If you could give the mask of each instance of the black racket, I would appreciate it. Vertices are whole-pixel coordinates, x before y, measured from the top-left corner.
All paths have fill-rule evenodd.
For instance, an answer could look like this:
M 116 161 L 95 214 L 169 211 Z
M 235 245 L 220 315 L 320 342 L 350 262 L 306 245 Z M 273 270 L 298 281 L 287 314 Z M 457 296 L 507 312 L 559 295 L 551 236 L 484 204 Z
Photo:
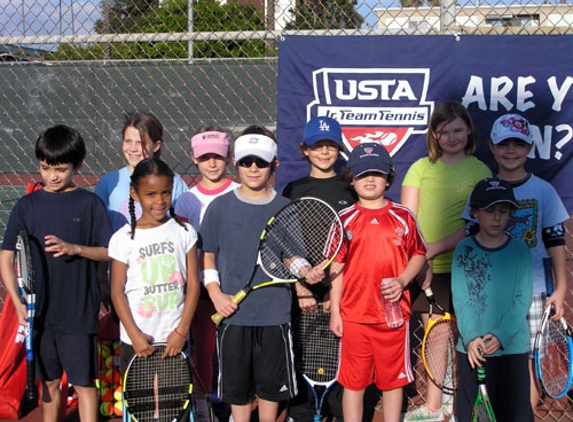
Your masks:
M 123 390 L 125 405 L 125 410 L 134 422 L 176 422 L 184 416 L 191 402 L 192 386 L 191 370 L 188 355 L 183 352 L 173 357 L 161 358 L 167 345 L 163 344 L 154 344 L 155 352 L 150 356 L 146 358 L 133 357 L 124 375 Z
M 550 318 L 554 312 L 553 307 L 547 307 L 544 311 L 540 325 L 535 337 L 534 352 L 537 375 L 545 392 L 553 398 L 561 398 L 569 391 L 573 378 L 573 343 L 571 331 L 564 318 L 554 320 Z M 551 296 L 554 290 L 552 263 L 550 258 L 544 258 L 544 263 L 547 296 Z
M 239 304 L 250 292 L 264 287 L 288 283 L 295 283 L 301 279 L 298 272 L 304 267 L 309 266 L 314 267 L 318 265 L 325 269 L 330 265 L 339 251 L 343 241 L 343 228 L 342 223 L 336 211 L 325 202 L 316 198 L 304 197 L 293 201 L 277 212 L 268 222 L 259 239 L 257 261 L 244 288 L 234 295 L 233 302 Z M 272 280 L 253 286 L 252 284 L 259 267 Z M 221 314 L 217 313 L 212 316 L 213 321 L 218 325 L 224 318 Z
M 424 335 L 422 343 L 422 356 L 423 364 L 429 378 L 446 394 L 454 394 L 456 387 L 456 372 L 457 364 L 455 347 L 459 335 L 456 322 L 456 318 L 448 312 L 435 300 L 431 287 L 424 291 L 429 304 L 429 320 Z M 434 305 L 440 311 L 442 315 L 435 319 L 432 318 Z
M 35 380 L 35 367 L 33 347 L 33 330 L 36 305 L 36 291 L 34 271 L 32 264 L 30 248 L 30 241 L 28 233 L 24 230 L 18 235 L 16 247 L 16 273 L 19 290 L 22 302 L 27 305 L 27 325 L 24 329 L 27 367 L 27 381 L 25 398 L 29 406 L 35 407 L 38 402 L 38 391 Z
M 330 330 L 330 314 L 323 311 L 323 303 L 318 303 L 318 312 L 303 312 L 293 325 L 293 342 L 295 357 L 300 372 L 312 391 L 315 399 L 315 409 L 314 422 L 322 421 L 321 411 L 324 400 L 328 392 L 336 383 L 336 378 L 338 373 L 340 341 Z M 322 393 L 318 395 L 321 388 Z

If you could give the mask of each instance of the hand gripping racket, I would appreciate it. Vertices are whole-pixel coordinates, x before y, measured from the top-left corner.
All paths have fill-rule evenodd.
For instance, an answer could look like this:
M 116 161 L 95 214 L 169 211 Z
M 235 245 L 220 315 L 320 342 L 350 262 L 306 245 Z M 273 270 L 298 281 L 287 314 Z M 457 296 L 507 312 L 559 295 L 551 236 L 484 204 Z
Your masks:
M 295 357 L 298 369 L 313 392 L 315 403 L 315 409 L 314 422 L 322 422 L 322 405 L 327 394 L 336 383 L 336 378 L 338 373 L 340 340 L 329 329 L 330 319 L 330 314 L 323 311 L 323 303 L 318 303 L 318 312 L 302 312 L 300 316 L 293 324 L 293 342 Z M 318 388 L 322 388 L 322 393 L 319 397 Z
M 431 288 L 423 290 L 429 303 L 429 320 L 424 335 L 422 343 L 422 359 L 425 370 L 429 378 L 446 394 L 454 394 L 456 387 L 456 373 L 457 363 L 455 346 L 458 338 L 458 331 L 455 317 L 448 312 L 435 300 Z M 434 306 L 443 314 L 437 318 L 432 320 L 432 316 Z
M 485 362 L 482 366 L 477 368 L 478 388 L 478 394 L 472 410 L 472 422 L 496 422 L 496 420 L 486 387 L 486 383 Z
M 555 321 L 550 318 L 555 310 L 550 306 L 545 309 L 540 325 L 535 337 L 534 350 L 535 362 L 537 375 L 545 392 L 553 398 L 561 398 L 567 393 L 571 386 L 573 378 L 573 362 L 571 358 L 573 353 L 573 344 L 571 331 L 563 317 Z M 547 295 L 550 296 L 554 290 L 552 263 L 550 258 L 544 258 L 544 263 Z
M 324 270 L 330 265 L 339 251 L 343 241 L 343 228 L 341 220 L 335 210 L 322 200 L 310 197 L 302 197 L 288 204 L 276 213 L 268 222 L 259 239 L 257 259 L 247 283 L 231 300 L 238 305 L 250 292 L 264 287 L 288 283 L 295 283 L 302 279 L 299 275 L 299 269 L 309 265 L 313 267 L 320 265 Z M 256 285 L 251 285 L 259 267 L 272 280 Z M 224 318 L 219 312 L 212 316 L 214 323 L 219 324 Z
M 29 406 L 35 407 L 38 402 L 38 391 L 35 380 L 35 367 L 33 347 L 33 329 L 36 305 L 36 292 L 35 279 L 31 256 L 29 234 L 25 231 L 21 231 L 17 238 L 16 251 L 16 273 L 19 290 L 22 302 L 27 305 L 27 325 L 24 329 L 27 367 L 27 376 L 26 393 L 25 398 Z
M 173 357 L 162 358 L 166 344 L 154 344 L 155 352 L 150 356 L 146 358 L 133 357 L 124 375 L 123 389 L 125 408 L 134 422 L 176 422 L 183 417 L 191 402 L 192 386 L 189 358 L 186 353 L 182 352 L 178 355 Z

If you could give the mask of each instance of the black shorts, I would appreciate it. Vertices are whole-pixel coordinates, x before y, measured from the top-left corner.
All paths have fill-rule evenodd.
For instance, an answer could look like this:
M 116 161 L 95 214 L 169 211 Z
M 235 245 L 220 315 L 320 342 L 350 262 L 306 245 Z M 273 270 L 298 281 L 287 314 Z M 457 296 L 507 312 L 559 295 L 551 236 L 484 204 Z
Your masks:
M 267 401 L 277 402 L 288 400 L 296 395 L 297 391 L 290 327 L 289 323 L 281 325 L 273 326 L 242 326 L 222 324 L 217 328 L 217 350 L 219 362 L 219 373 L 218 390 L 220 399 L 228 404 L 243 405 L 250 402 L 256 396 Z
M 35 332 L 34 343 L 36 366 L 36 372 L 39 379 L 46 381 L 61 379 L 64 370 L 69 382 L 74 385 L 85 387 L 95 387 L 94 381 L 97 376 L 98 365 L 97 354 L 97 334 L 70 334 L 54 332 L 45 328 L 42 332 Z

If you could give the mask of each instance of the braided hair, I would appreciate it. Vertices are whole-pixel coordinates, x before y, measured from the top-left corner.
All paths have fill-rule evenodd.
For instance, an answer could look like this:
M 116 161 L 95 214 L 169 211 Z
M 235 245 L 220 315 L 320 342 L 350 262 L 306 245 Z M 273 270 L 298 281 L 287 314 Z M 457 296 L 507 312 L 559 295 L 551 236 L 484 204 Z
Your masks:
M 173 185 L 174 173 L 166 163 L 158 158 L 146 158 L 137 164 L 131 177 L 131 188 L 138 192 L 141 180 L 146 177 L 151 175 L 164 176 L 168 178 L 170 184 Z M 135 235 L 136 222 L 137 222 L 135 211 L 135 202 L 132 196 L 130 194 L 129 203 L 129 208 L 131 232 L 131 238 L 133 239 Z M 176 215 L 172 204 L 169 213 L 181 227 L 187 230 L 187 227 Z

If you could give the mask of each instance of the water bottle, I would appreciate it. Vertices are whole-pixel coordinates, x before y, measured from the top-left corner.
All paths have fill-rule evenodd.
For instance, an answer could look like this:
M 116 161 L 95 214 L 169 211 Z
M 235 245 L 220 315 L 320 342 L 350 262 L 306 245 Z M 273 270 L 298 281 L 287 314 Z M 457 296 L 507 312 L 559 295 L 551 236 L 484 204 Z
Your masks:
M 404 322 L 399 301 L 393 302 L 386 300 L 383 294 L 381 294 L 382 302 L 385 314 L 386 322 L 389 327 L 394 329 L 402 326 Z M 380 286 L 383 286 L 390 282 L 393 278 L 383 278 Z

